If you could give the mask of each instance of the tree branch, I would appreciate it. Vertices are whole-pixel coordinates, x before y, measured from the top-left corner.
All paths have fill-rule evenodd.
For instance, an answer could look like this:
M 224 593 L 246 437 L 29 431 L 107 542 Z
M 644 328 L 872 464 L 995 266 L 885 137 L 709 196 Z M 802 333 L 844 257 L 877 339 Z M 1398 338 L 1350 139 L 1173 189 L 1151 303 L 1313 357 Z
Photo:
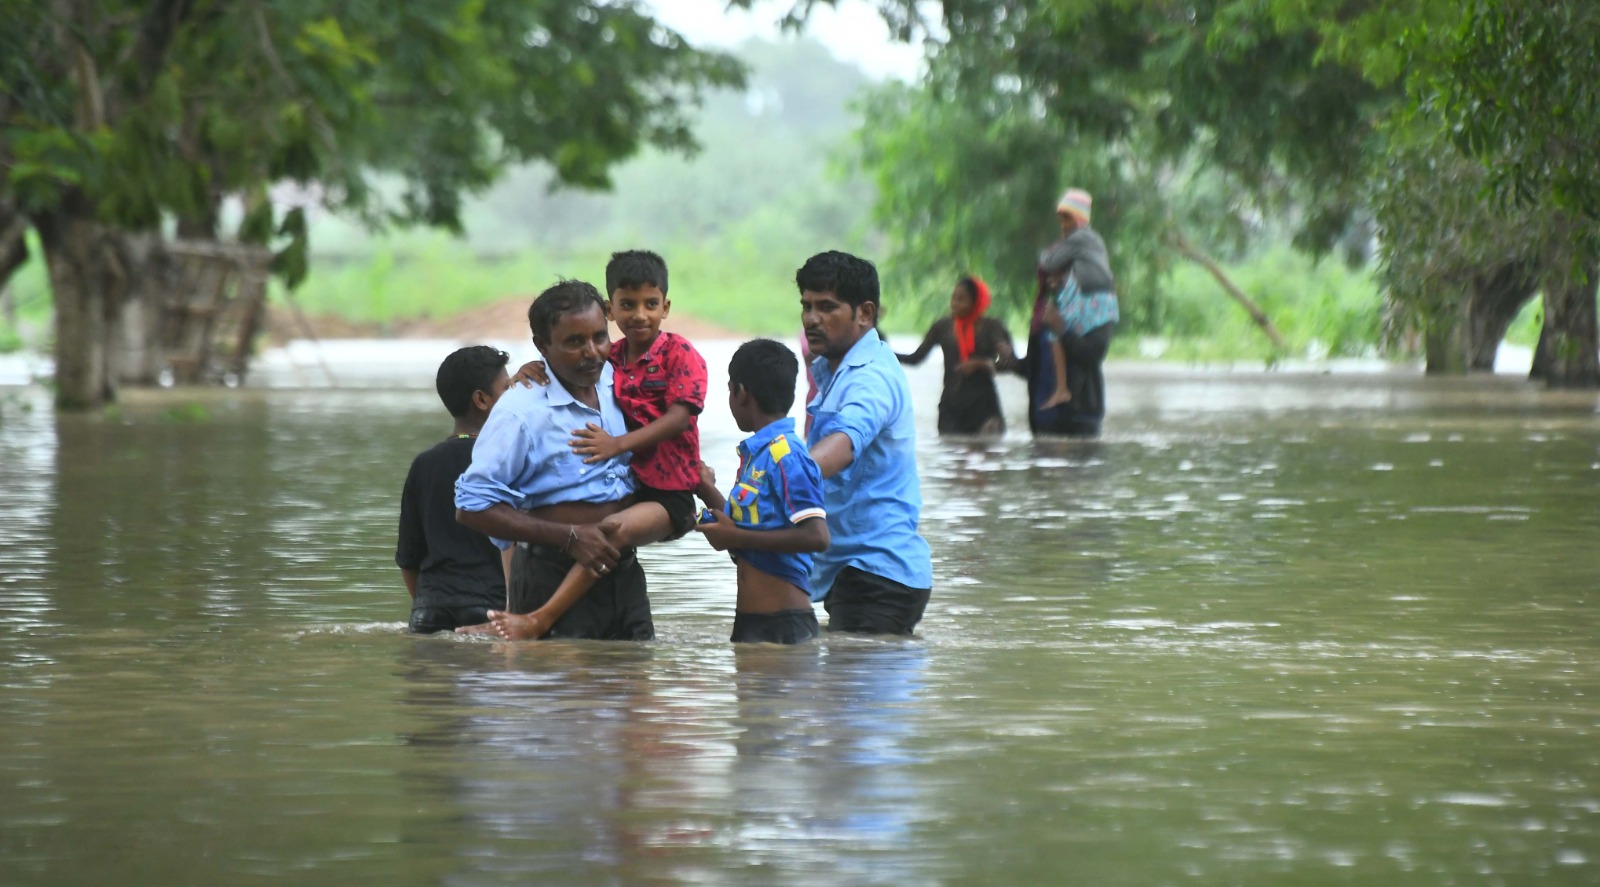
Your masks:
M 1280 333 L 1262 309 L 1237 286 L 1231 280 L 1213 260 L 1195 248 L 1180 231 L 1172 231 L 1167 238 L 1179 254 L 1198 264 L 1214 277 L 1228 295 L 1240 304 L 1277 350 L 1286 352 L 1287 346 Z

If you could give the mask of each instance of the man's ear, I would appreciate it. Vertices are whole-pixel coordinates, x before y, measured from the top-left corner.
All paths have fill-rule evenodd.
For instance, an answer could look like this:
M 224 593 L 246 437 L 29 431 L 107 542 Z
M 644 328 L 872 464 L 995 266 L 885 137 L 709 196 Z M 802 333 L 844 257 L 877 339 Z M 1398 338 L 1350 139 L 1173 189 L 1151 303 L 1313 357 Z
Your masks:
M 867 323 L 869 327 L 876 327 L 879 317 L 880 304 L 872 302 L 862 302 L 856 309 Z

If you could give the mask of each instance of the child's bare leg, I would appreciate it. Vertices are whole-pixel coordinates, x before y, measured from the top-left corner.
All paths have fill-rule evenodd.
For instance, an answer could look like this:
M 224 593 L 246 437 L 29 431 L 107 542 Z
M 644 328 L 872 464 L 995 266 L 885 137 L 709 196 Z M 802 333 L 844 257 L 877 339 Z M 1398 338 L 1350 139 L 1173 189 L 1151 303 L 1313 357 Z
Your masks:
M 542 636 L 601 578 L 582 565 L 575 564 L 546 603 L 530 614 L 490 613 L 491 624 L 499 635 L 509 640 L 537 639 Z M 664 507 L 654 502 L 642 502 L 629 507 L 606 518 L 597 525 L 615 548 L 622 549 L 660 541 L 672 533 L 671 521 Z
M 1058 339 L 1051 343 L 1053 367 L 1054 366 L 1056 383 L 1054 393 L 1040 406 L 1045 410 L 1071 401 L 1071 395 L 1068 385 L 1068 379 L 1064 344 Z

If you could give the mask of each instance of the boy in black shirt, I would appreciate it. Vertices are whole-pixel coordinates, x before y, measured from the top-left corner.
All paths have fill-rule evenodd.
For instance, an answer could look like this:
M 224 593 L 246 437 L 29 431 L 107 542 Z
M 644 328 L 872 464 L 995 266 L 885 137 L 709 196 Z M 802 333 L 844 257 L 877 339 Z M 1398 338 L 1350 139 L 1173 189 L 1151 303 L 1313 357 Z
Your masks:
M 489 538 L 455 521 L 455 482 L 471 463 L 474 442 L 494 405 L 511 382 L 505 370 L 509 355 L 487 346 L 469 346 L 453 352 L 441 364 L 436 379 L 437 393 L 455 420 L 452 436 L 416 457 L 404 484 L 395 559 L 413 601 L 409 625 L 411 633 L 429 633 L 488 622 L 487 609 L 505 607 L 505 573 L 501 553 Z

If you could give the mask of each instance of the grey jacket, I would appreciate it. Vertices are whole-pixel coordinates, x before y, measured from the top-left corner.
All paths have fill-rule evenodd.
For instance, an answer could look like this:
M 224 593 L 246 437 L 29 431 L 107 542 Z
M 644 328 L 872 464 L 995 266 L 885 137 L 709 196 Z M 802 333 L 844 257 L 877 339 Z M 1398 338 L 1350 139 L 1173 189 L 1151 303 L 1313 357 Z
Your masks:
M 1049 274 L 1069 270 L 1074 273 L 1079 287 L 1084 293 L 1115 292 L 1115 285 L 1104 240 L 1091 228 L 1084 225 L 1068 236 L 1060 239 L 1040 253 L 1039 265 Z

